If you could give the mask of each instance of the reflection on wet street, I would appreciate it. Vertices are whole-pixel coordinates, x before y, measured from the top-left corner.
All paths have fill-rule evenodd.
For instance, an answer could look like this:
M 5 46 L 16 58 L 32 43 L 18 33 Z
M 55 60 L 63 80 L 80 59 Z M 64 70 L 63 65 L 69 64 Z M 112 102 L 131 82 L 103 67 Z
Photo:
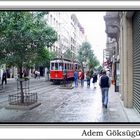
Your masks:
M 72 122 L 126 122 L 128 121 L 122 109 L 118 108 L 120 107 L 120 102 L 115 102 L 120 98 L 113 92 L 114 88 L 110 89 L 109 100 L 109 104 L 107 109 L 102 107 L 100 86 L 99 88 L 98 84 L 96 89 L 94 89 L 92 84 L 91 82 L 91 87 L 87 87 L 86 82 L 85 83 L 84 87 L 81 87 L 80 84 L 77 88 L 69 89 L 60 89 L 59 86 L 49 84 L 45 86 L 41 87 L 42 85 L 47 83 L 43 81 L 39 81 L 43 83 L 39 86 L 39 84 L 37 89 L 39 94 L 38 98 L 41 105 L 31 110 L 9 110 L 4 108 L 4 107 L 0 109 L 0 121 L 3 122 L 65 122 L 63 123 Z
M 70 93 L 73 94 L 71 97 L 66 100 L 65 101 L 62 105 L 57 108 L 55 112 L 57 114 L 56 119 L 56 121 L 71 122 L 75 121 L 78 122 L 98 122 L 102 121 L 102 116 L 103 116 L 102 112 L 103 112 L 101 101 L 101 94 L 96 91 L 98 90 L 91 88 L 86 88 L 88 87 L 80 88 L 81 87 L 73 89 L 74 92 Z

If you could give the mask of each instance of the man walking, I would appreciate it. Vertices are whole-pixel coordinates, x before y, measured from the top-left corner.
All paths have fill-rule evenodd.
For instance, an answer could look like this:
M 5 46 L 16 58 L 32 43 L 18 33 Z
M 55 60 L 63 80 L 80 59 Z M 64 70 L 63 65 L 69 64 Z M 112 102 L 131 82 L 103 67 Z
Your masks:
M 87 83 L 87 87 L 90 87 L 90 81 L 91 75 L 89 71 L 87 71 L 86 76 Z
M 97 79 L 97 75 L 95 71 L 92 77 L 93 79 L 92 84 L 93 82 L 93 87 L 96 88 Z
M 1 85 L 3 85 L 4 81 L 6 85 L 7 83 L 7 74 L 5 70 L 4 71 L 2 77 L 2 81 Z
M 78 73 L 76 69 L 75 68 L 74 77 L 75 87 L 78 87 Z
M 103 71 L 102 74 L 103 74 L 100 79 L 99 84 L 101 88 L 102 96 L 102 103 L 105 108 L 107 108 L 108 100 L 108 94 L 109 88 L 111 84 L 109 77 L 106 75 L 106 71 Z

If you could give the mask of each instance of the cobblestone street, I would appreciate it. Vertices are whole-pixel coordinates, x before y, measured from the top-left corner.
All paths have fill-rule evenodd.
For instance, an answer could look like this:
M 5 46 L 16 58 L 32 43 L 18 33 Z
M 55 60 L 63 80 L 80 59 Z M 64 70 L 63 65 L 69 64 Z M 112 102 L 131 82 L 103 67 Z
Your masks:
M 98 85 L 96 89 L 93 88 L 92 83 L 90 88 L 89 89 L 86 85 L 86 81 L 83 89 L 79 84 L 78 88 L 68 89 L 59 89 L 60 85 L 53 85 L 51 82 L 47 81 L 46 82 L 44 78 L 39 79 L 31 79 L 30 82 L 30 91 L 33 92 L 37 92 L 38 94 L 38 100 L 41 104 L 41 105 L 31 110 L 24 110 L 6 109 L 5 107 L 7 106 L 8 94 L 13 94 L 17 91 L 16 86 L 16 82 L 14 79 L 7 81 L 9 82 L 4 88 L 1 92 L 0 95 L 1 99 L 0 100 L 1 104 L 0 108 L 0 122 L 128 122 L 128 119 L 124 111 L 121 107 L 120 97 L 119 97 L 118 93 L 112 92 L 114 91 L 113 86 L 110 88 L 109 99 L 109 104 L 107 109 L 103 108 L 101 102 L 101 95 L 100 88 Z

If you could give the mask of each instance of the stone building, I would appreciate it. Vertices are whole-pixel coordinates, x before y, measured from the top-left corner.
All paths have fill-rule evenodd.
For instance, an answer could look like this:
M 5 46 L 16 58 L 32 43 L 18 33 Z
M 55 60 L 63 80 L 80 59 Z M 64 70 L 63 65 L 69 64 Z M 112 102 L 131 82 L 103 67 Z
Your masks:
M 76 57 L 76 54 L 79 48 L 85 40 L 85 36 L 84 29 L 81 25 L 76 15 L 70 12 L 49 12 L 47 16 L 46 15 L 46 20 L 49 25 L 55 29 L 58 34 L 58 39 L 50 49 L 50 51 L 56 51 L 59 58 L 65 51 L 66 53 L 66 50 L 70 49 L 74 58 Z
M 116 26 L 116 30 L 118 29 L 119 36 L 118 45 L 118 52 L 120 60 L 119 67 L 120 74 L 119 83 L 119 92 L 123 101 L 125 107 L 132 108 L 134 108 L 139 114 L 140 112 L 140 67 L 140 12 L 138 11 L 118 11 L 120 12 L 116 12 L 116 13 L 118 16 L 119 26 Z M 109 19 L 105 18 L 106 24 L 108 27 L 107 23 Z M 110 12 L 111 15 L 115 14 Z
M 73 54 L 76 58 L 76 54 L 77 54 L 79 49 L 83 42 L 85 42 L 85 40 L 86 38 L 84 29 L 78 19 L 76 15 L 74 14 L 72 14 L 71 17 L 71 30 L 72 28 L 71 33 L 72 33 L 71 36 L 71 49 L 73 53 Z
M 117 92 L 119 91 L 120 77 L 120 64 L 119 49 L 120 33 L 120 23 L 119 12 L 107 12 L 105 16 L 104 15 L 104 19 L 106 24 L 107 42 L 106 47 L 108 48 L 105 50 L 109 52 L 109 55 L 108 59 L 111 63 L 112 64 L 111 66 L 112 78 L 113 82 L 115 85 L 115 91 Z

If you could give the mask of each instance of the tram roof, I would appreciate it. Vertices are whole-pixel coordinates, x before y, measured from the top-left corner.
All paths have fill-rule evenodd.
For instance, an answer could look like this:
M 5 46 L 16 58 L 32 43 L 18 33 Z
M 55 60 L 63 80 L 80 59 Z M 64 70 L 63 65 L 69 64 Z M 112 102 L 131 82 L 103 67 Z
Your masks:
M 61 60 L 62 61 L 63 60 L 67 61 L 72 62 L 70 59 L 60 58 L 55 58 L 50 61 Z
M 51 60 L 51 63 L 63 63 L 61 62 L 66 63 L 73 63 L 71 61 L 61 60 Z
M 71 59 L 59 58 L 55 58 L 50 61 L 53 63 L 57 63 L 55 62 L 60 63 L 58 62 L 62 63 L 63 60 L 63 63 L 67 63 L 65 62 L 70 63 L 75 63 L 80 64 L 78 62 L 70 60 Z

